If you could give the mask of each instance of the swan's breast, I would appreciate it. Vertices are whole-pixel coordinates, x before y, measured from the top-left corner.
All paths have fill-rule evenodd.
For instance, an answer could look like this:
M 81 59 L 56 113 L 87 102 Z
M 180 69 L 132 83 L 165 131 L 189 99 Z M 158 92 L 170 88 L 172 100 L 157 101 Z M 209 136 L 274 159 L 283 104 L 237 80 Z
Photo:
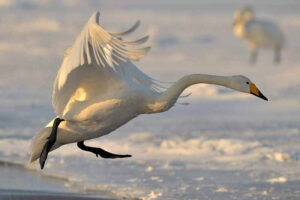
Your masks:
M 237 37 L 244 38 L 245 36 L 245 26 L 243 24 L 239 23 L 235 25 L 234 28 L 234 33 Z
M 93 120 L 97 120 L 102 119 L 111 115 L 118 112 L 122 112 L 121 109 L 122 111 L 121 105 L 122 107 L 122 100 L 120 99 L 109 99 L 100 102 L 92 103 L 83 109 L 76 113 L 73 113 L 73 117 L 76 121 Z
M 117 99 L 110 99 L 102 102 L 95 103 L 82 110 L 76 115 L 72 117 L 77 121 L 67 121 L 64 128 L 69 131 L 82 136 L 77 137 L 79 141 L 91 139 L 99 137 L 108 134 L 121 126 L 137 116 L 138 116 L 137 107 L 135 102 L 129 102 L 125 100 Z M 74 142 L 73 140 L 70 141 Z

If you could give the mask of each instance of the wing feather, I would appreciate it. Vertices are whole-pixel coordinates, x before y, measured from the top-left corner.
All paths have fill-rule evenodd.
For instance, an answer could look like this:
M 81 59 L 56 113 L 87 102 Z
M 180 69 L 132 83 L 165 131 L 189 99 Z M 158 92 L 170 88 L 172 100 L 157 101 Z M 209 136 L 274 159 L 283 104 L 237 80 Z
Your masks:
M 134 31 L 139 27 L 140 23 L 139 19 L 132 27 L 127 30 L 123 32 L 110 32 L 112 31 L 108 32 L 112 35 L 117 36 L 123 36 L 129 34 Z
M 134 48 L 130 46 L 141 44 L 147 41 L 149 37 L 147 36 L 141 38 L 133 41 L 126 41 L 119 37 L 130 33 L 137 29 L 140 23 L 139 20 L 134 26 L 127 30 L 119 33 L 106 31 L 99 24 L 99 19 L 100 13 L 96 12 L 91 17 L 71 47 L 67 49 L 62 65 L 59 71 L 54 84 L 52 99 L 53 106 L 58 116 L 62 117 L 66 113 L 66 109 L 71 109 L 74 104 L 74 100 L 76 91 L 80 88 L 85 92 L 86 99 L 92 98 L 94 96 L 99 96 L 99 93 L 105 94 L 109 87 L 112 87 L 111 81 L 117 81 L 118 77 L 123 77 L 123 80 L 132 80 L 151 89 L 158 90 L 155 88 L 159 87 L 156 82 L 137 68 L 131 61 L 139 60 L 141 58 L 150 50 L 150 47 L 140 48 Z M 102 85 L 103 89 L 99 89 L 98 84 Z
M 124 44 L 135 45 L 142 44 L 148 41 L 149 37 L 150 36 L 146 36 L 144 37 L 134 41 L 123 41 Z
M 131 42 L 124 42 L 116 37 L 114 35 L 124 35 L 129 33 L 138 28 L 139 22 L 135 24 L 132 28 L 124 32 L 120 33 L 110 33 L 105 30 L 98 24 L 98 20 L 100 13 L 96 12 L 90 19 L 80 34 L 77 38 L 74 44 L 69 51 L 67 57 L 67 63 L 62 67 L 66 69 L 65 73 L 62 73 L 59 80 L 59 89 L 63 86 L 66 80 L 66 76 L 75 68 L 81 66 L 85 64 L 91 64 L 93 61 L 93 57 L 99 67 L 105 67 L 104 62 L 100 60 L 105 58 L 105 63 L 109 63 L 112 68 L 112 62 L 110 57 L 111 51 L 114 51 L 121 57 L 127 58 L 131 60 L 137 60 L 144 56 L 150 49 L 150 47 L 143 48 L 139 49 L 135 49 L 127 46 L 130 44 L 137 44 L 141 43 L 147 39 L 147 37 L 142 38 L 139 40 Z M 105 47 L 108 51 L 106 52 L 102 51 Z

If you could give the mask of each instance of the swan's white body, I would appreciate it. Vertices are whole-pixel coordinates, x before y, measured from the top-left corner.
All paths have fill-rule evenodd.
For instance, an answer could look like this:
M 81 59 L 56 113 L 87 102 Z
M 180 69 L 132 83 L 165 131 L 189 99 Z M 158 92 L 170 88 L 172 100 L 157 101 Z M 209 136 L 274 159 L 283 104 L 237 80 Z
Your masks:
M 127 42 L 117 38 L 117 36 L 126 34 L 108 32 L 99 26 L 99 12 L 96 12 L 91 18 L 73 45 L 67 52 L 64 59 L 55 81 L 53 91 L 53 106 L 59 118 L 66 120 L 61 122 L 58 128 L 56 142 L 51 150 L 53 150 L 65 144 L 83 141 L 99 137 L 109 133 L 141 114 L 162 112 L 167 110 L 175 104 L 178 98 L 185 88 L 193 84 L 200 83 L 208 83 L 220 85 L 244 92 L 250 93 L 251 91 L 249 84 L 255 85 L 247 78 L 242 76 L 232 76 L 226 77 L 196 74 L 185 76 L 168 89 L 163 91 L 159 83 L 148 76 L 138 69 L 130 60 L 136 60 L 143 56 L 150 48 L 138 49 L 134 49 L 128 46 L 143 43 L 148 37 L 132 42 Z M 39 158 L 43 147 L 52 129 L 53 120 L 38 134 L 33 138 L 31 149 L 31 160 L 32 162 Z M 258 89 L 254 95 L 259 95 Z
M 273 49 L 275 52 L 275 56 L 274 61 L 279 63 L 280 59 L 280 52 L 284 45 L 285 40 L 283 34 L 278 25 L 273 22 L 265 20 L 256 19 L 253 12 L 251 8 L 246 7 L 236 11 L 234 17 L 234 24 L 233 31 L 236 36 L 246 41 L 252 54 L 252 61 L 255 61 L 257 52 L 260 48 L 269 49 Z

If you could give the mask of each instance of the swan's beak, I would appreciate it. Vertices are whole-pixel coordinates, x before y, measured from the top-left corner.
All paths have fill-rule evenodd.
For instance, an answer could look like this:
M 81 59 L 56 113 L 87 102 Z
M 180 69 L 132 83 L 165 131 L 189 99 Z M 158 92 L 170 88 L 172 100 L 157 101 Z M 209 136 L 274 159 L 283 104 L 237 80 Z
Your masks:
M 250 93 L 254 95 L 267 101 L 269 100 L 259 91 L 255 85 L 256 84 L 251 83 L 250 86 Z

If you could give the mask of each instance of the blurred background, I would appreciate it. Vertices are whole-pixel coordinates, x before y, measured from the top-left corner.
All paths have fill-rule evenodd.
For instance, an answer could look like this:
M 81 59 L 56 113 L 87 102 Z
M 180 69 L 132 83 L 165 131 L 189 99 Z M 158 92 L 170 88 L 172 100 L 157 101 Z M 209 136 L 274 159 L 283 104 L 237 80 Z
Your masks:
M 0 178 L 0 189 L 36 190 L 75 193 L 87 193 L 102 197 L 123 198 L 168 199 L 300 199 L 300 55 L 300 2 L 296 0 L 244 0 L 211 0 L 207 1 L 193 0 L 184 1 L 176 0 L 153 1 L 139 0 L 84 0 L 0 0 Z M 136 20 L 141 20 L 142 25 L 129 39 L 147 34 L 151 37 L 148 43 L 152 48 L 148 55 L 135 65 L 153 78 L 164 81 L 175 81 L 184 75 L 194 73 L 225 75 L 241 74 L 249 77 L 268 98 L 268 103 L 251 95 L 242 94 L 220 87 L 202 84 L 191 87 L 185 93 L 192 92 L 192 96 L 179 100 L 189 106 L 177 105 L 166 113 L 140 116 L 109 135 L 86 143 L 99 146 L 114 153 L 133 154 L 133 158 L 116 160 L 100 159 L 91 154 L 79 150 L 75 144 L 66 145 L 50 154 L 45 169 L 40 172 L 38 164 L 33 168 L 27 168 L 29 157 L 28 151 L 31 138 L 55 116 L 51 103 L 52 86 L 66 49 L 70 47 L 84 25 L 95 10 L 101 11 L 100 23 L 105 29 L 113 31 L 122 31 L 134 24 Z M 257 17 L 274 21 L 281 27 L 286 39 L 281 64 L 273 65 L 273 51 L 262 50 L 255 65 L 249 64 L 249 51 L 245 42 L 235 37 L 232 30 L 233 16 L 235 10 L 246 5 L 251 5 Z

